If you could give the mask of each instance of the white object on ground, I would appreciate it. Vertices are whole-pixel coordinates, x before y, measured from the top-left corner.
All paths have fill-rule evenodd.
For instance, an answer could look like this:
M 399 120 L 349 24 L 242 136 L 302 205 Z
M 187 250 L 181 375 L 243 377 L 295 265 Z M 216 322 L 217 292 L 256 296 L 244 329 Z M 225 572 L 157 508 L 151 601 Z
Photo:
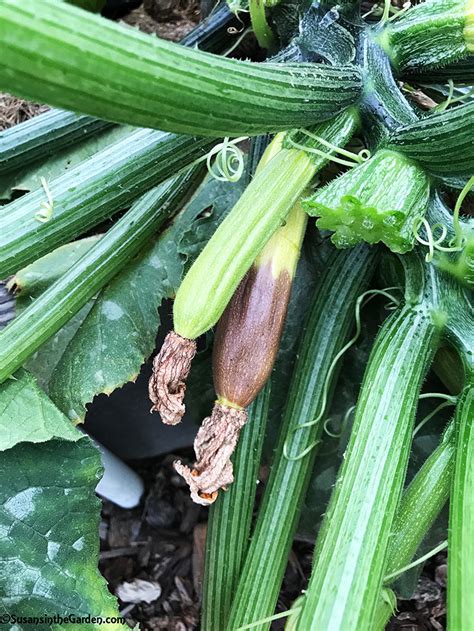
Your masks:
M 161 594 L 161 585 L 157 582 L 153 582 L 140 579 L 137 578 L 130 582 L 124 582 L 118 586 L 115 592 L 116 596 L 123 602 L 128 603 L 138 603 L 145 602 L 149 604 L 153 602 L 159 598 Z
M 94 442 L 101 452 L 101 456 L 104 469 L 104 474 L 96 488 L 97 494 L 114 503 L 123 508 L 132 508 L 138 505 L 144 490 L 144 485 L 140 476 L 121 460 L 101 444 L 94 440 Z

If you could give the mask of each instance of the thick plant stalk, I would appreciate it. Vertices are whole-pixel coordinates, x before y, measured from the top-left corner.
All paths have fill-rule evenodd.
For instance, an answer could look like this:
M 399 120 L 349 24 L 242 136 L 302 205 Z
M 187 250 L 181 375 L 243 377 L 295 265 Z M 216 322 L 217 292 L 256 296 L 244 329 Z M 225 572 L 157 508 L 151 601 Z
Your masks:
M 249 544 L 249 538 L 256 492 L 258 475 L 268 412 L 270 389 L 270 382 L 268 382 L 249 408 L 248 413 L 248 421 L 242 432 L 241 437 L 233 458 L 235 481 L 226 493 L 220 493 L 215 503 L 210 507 L 206 543 L 206 555 L 202 602 L 202 617 L 201 626 L 204 631 L 225 631 L 232 600 Z
M 403 486 L 410 448 L 414 417 L 422 380 L 429 365 L 436 345 L 437 331 L 430 309 L 423 304 L 416 306 L 404 306 L 386 322 L 378 336 L 370 356 L 357 406 L 352 434 L 339 477 L 316 544 L 314 565 L 300 620 L 301 628 L 308 630 L 328 629 L 345 631 L 371 628 L 384 574 L 384 561 L 392 523 Z
M 109 122 L 60 110 L 51 110 L 0 133 L 0 175 L 26 166 L 38 159 L 47 157 L 64 148 L 72 145 L 85 139 L 95 133 L 111 126 Z
M 409 564 L 412 560 L 417 550 L 449 497 L 455 458 L 455 422 L 451 422 L 444 433 L 439 445 L 425 462 L 404 492 L 395 516 L 387 556 L 387 562 L 384 574 L 388 577 Z M 392 613 L 387 608 L 383 598 L 379 598 L 372 631 L 383 631 Z M 388 579 L 385 583 L 391 583 L 394 579 Z
M 378 37 L 380 43 L 387 53 L 397 71 L 402 72 L 413 72 L 442 66 L 465 57 L 474 51 L 474 2 L 470 0 L 428 0 L 409 10 L 406 14 L 387 26 Z
M 388 146 L 414 160 L 434 174 L 447 177 L 453 175 L 470 177 L 474 171 L 473 129 L 474 125 L 474 103 L 470 103 L 441 112 L 433 114 L 414 123 L 401 127 L 391 134 L 388 140 Z
M 329 261 L 325 274 L 316 290 L 308 321 L 300 344 L 298 357 L 291 383 L 278 445 L 252 539 L 235 593 L 227 628 L 233 630 L 273 614 L 292 542 L 315 459 L 316 446 L 322 431 L 327 396 L 326 381 L 335 356 L 342 348 L 354 323 L 354 309 L 358 295 L 365 290 L 370 279 L 377 255 L 366 246 L 360 246 L 348 252 L 339 252 Z M 268 623 L 254 627 L 261 631 L 268 628 Z M 302 425 L 316 419 L 315 423 L 302 427 Z
M 148 190 L 204 156 L 213 145 L 211 140 L 177 136 L 149 130 L 139 130 L 111 145 L 78 165 L 70 171 L 48 183 L 48 190 L 53 202 L 49 221 L 39 221 L 37 217 L 48 197 L 46 191 L 41 188 L 18 199 L 0 208 L 0 278 L 5 277 L 97 225 L 116 212 L 129 206 L 131 202 Z
M 259 169 L 237 203 L 215 232 L 187 273 L 177 292 L 173 310 L 174 330 L 181 342 L 172 333 L 166 338 L 162 348 L 154 361 L 154 368 L 150 386 L 150 395 L 154 405 L 153 409 L 160 412 L 163 422 L 176 425 L 184 411 L 183 403 L 184 387 L 188 365 L 180 366 L 182 352 L 187 356 L 192 352 L 190 339 L 195 349 L 195 339 L 216 324 L 242 279 L 273 234 L 280 226 L 318 169 L 325 165 L 330 158 L 330 154 L 314 155 L 305 150 L 281 148 L 282 137 L 278 135 L 267 149 L 262 159 L 266 165 Z M 320 136 L 336 145 L 345 144 L 352 134 L 358 122 L 358 116 L 355 111 L 349 110 L 332 121 L 323 124 L 315 130 Z M 318 141 L 311 138 L 307 141 L 309 150 L 315 145 L 325 149 Z
M 186 480 L 190 486 L 192 500 L 205 505 L 214 502 L 219 488 L 224 488 L 233 482 L 233 472 L 230 457 L 237 443 L 240 431 L 247 420 L 246 408 L 251 404 L 270 376 L 277 354 L 291 292 L 292 283 L 300 253 L 306 225 L 306 214 L 298 203 L 291 212 L 285 225 L 275 233 L 241 282 L 219 321 L 214 339 L 213 360 L 213 373 L 217 399 L 210 417 L 205 419 L 198 432 L 195 442 L 197 460 L 192 469 L 179 462 L 175 463 L 175 468 Z
M 71 268 L 28 307 L 0 333 L 0 384 L 12 374 L 49 338 L 53 335 L 89 300 L 140 251 L 152 236 L 172 214 L 177 212 L 195 189 L 202 176 L 202 170 L 194 168 L 186 174 L 173 179 L 147 193 L 135 203 L 129 211 Z
M 471 372 L 457 406 L 455 419 L 456 429 L 456 459 L 451 492 L 448 546 L 448 593 L 447 604 L 449 629 L 454 631 L 458 629 L 468 630 L 473 628 L 472 605 L 472 596 L 474 588 L 474 376 Z
M 36 0 L 3 0 L 0 4 L 0 45 L 2 49 L 0 64 L 0 88 L 25 97 L 113 121 L 183 133 L 214 136 L 255 135 L 314 124 L 331 117 L 356 101 L 361 92 L 361 74 L 355 66 L 333 67 L 317 64 L 258 64 L 220 57 L 159 39 L 53 0 L 42 0 L 40 12 Z

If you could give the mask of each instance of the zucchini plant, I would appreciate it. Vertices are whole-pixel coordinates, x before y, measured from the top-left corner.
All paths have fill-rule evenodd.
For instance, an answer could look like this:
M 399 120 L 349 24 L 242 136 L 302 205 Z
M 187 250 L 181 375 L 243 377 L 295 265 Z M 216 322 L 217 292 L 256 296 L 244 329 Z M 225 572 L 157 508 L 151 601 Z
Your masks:
M 19 616 L 98 614 L 119 628 L 119 605 L 97 570 L 99 503 L 93 493 L 101 472 L 100 456 L 89 438 L 77 429 L 94 397 L 135 380 L 144 361 L 153 355 L 161 302 L 173 298 L 173 328 L 154 357 L 149 389 L 152 411 L 174 426 L 202 395 L 186 382 L 203 335 L 213 347 L 213 366 L 203 379 L 217 396 L 195 436 L 195 463 L 175 462 L 195 502 L 209 506 L 201 627 L 206 631 L 268 629 L 274 619 L 288 617 L 288 628 L 340 631 L 384 628 L 396 604 L 397 577 L 429 556 L 419 550 L 448 548 L 447 621 L 451 631 L 470 628 L 474 577 L 474 222 L 469 213 L 474 183 L 474 10 L 473 0 L 426 1 L 400 10 L 386 2 L 363 15 L 359 1 L 234 0 L 220 7 L 179 44 L 164 41 L 86 11 L 102 3 L 0 0 L 0 89 L 55 108 L 0 135 L 0 427 L 1 463 L 0 619 L 20 629 Z M 282 612 L 278 599 L 292 544 L 308 510 L 315 510 L 313 567 L 306 591 Z M 233 14 L 248 13 L 263 62 L 227 57 Z M 416 462 L 417 433 L 432 423 L 437 422 L 431 453 Z M 335 473 L 329 499 L 318 496 L 318 467 L 327 460 Z M 433 541 L 432 524 L 449 501 L 449 523 L 444 541 Z M 431 397 L 445 400 L 421 421 L 418 401 Z M 447 392 L 422 392 L 435 370 Z M 260 500 L 256 502 L 256 485 L 264 462 L 270 471 Z M 365 306 L 376 298 L 389 301 L 390 315 Z M 440 408 L 453 404 L 454 415 L 444 432 Z M 367 333 L 368 322 L 379 328 L 373 341 Z M 340 419 L 340 435 L 328 429 L 334 419 Z M 346 354 L 357 359 L 355 378 Z M 346 400 L 348 380 L 354 406 Z

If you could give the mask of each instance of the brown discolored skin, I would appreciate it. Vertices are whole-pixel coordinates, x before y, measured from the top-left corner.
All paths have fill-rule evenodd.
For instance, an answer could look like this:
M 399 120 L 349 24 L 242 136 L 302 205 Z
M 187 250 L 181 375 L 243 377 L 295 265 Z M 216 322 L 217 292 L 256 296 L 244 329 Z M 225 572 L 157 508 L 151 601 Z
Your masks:
M 282 270 L 276 279 L 272 273 L 271 262 L 260 265 L 254 265 L 244 277 L 218 323 L 214 342 L 213 365 L 214 384 L 219 400 L 229 402 L 242 408 L 247 407 L 255 398 L 264 385 L 272 370 L 278 349 L 291 291 L 292 279 L 288 271 Z

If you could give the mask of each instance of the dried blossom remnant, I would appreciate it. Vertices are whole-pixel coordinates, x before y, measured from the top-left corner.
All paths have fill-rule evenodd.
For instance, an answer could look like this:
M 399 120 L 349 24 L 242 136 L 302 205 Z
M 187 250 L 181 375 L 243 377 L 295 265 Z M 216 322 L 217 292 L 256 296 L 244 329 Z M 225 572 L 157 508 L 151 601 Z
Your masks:
M 233 467 L 230 459 L 235 449 L 239 437 L 240 431 L 247 421 L 247 412 L 242 409 L 232 408 L 217 402 L 214 407 L 210 417 L 205 418 L 199 430 L 194 443 L 195 452 L 197 460 L 192 470 L 178 461 L 174 464 L 175 469 L 188 483 L 193 501 L 199 504 L 206 505 L 212 504 L 216 499 L 218 489 L 225 487 L 233 482 Z
M 173 331 L 167 335 L 160 351 L 153 361 L 153 373 L 149 382 L 149 396 L 153 404 L 151 412 L 156 411 L 160 413 L 162 420 L 165 424 L 174 425 L 180 422 L 185 410 L 183 401 L 186 388 L 185 381 L 188 375 L 192 360 L 196 352 L 196 342 L 182 337 Z

